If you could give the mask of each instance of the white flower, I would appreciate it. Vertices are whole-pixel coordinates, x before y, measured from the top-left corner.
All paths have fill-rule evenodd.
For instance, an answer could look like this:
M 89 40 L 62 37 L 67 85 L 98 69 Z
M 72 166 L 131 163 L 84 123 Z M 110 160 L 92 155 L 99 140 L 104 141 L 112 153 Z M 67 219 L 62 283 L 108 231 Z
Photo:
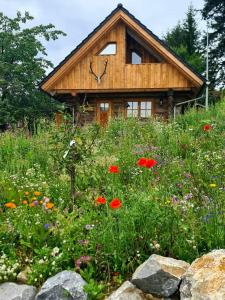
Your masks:
M 57 247 L 53 248 L 51 255 L 52 254 L 54 256 L 55 256 L 59 253 L 60 249 Z

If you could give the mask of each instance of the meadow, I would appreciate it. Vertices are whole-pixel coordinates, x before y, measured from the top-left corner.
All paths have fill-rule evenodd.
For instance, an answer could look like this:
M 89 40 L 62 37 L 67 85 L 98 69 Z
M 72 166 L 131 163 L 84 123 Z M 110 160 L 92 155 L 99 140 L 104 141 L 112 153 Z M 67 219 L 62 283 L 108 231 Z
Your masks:
M 52 123 L 43 123 L 37 135 L 28 138 L 23 131 L 8 132 L 0 134 L 0 282 L 15 280 L 19 272 L 29 266 L 28 282 L 39 287 L 46 279 L 62 270 L 69 269 L 79 271 L 88 283 L 87 290 L 93 299 L 101 299 L 103 295 L 129 277 L 136 267 L 153 253 L 185 260 L 191 262 L 197 257 L 213 249 L 225 248 L 225 101 L 221 101 L 207 111 L 192 111 L 168 123 L 157 120 L 142 122 L 133 119 L 112 121 L 106 129 L 99 129 L 95 125 L 78 129 L 73 136 L 64 127 L 58 128 Z M 73 138 L 79 151 L 76 157 L 75 190 L 75 201 L 72 202 L 70 194 L 70 178 L 68 168 L 73 157 L 69 157 L 69 141 Z

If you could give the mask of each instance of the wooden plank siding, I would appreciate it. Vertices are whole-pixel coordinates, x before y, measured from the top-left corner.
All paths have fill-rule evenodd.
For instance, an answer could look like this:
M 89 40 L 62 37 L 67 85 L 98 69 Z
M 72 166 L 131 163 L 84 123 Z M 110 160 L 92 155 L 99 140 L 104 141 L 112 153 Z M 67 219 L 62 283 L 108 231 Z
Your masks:
M 101 90 L 103 91 L 112 90 L 153 89 L 181 89 L 190 88 L 196 86 L 191 81 L 169 62 L 165 61 L 158 63 L 145 63 L 137 65 L 126 64 L 126 26 L 121 20 L 113 26 L 110 31 L 105 33 L 99 41 L 93 47 L 89 49 L 88 53 L 85 55 L 71 67 L 69 72 L 67 73 L 56 82 L 51 89 L 56 91 L 65 90 L 73 90 L 77 92 Z M 117 51 L 115 55 L 97 55 L 102 48 L 106 46 L 110 42 L 117 42 Z M 108 60 L 107 70 L 100 83 L 99 84 L 90 72 L 90 62 L 93 62 L 93 69 L 96 74 L 101 74 L 103 70 L 105 60 Z

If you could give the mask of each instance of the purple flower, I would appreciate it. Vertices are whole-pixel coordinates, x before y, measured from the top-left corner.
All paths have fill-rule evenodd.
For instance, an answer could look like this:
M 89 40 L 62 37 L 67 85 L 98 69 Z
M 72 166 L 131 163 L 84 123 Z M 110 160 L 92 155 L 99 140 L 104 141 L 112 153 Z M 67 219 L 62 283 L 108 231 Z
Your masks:
M 32 203 L 36 206 L 38 205 L 38 201 L 37 200 Z
M 47 231 L 49 229 L 50 225 L 51 224 L 47 223 L 45 225 L 44 223 L 44 227 Z
M 172 200 L 173 204 L 176 204 L 180 201 L 178 197 L 174 195 L 173 194 Z
M 184 196 L 184 200 L 189 200 L 194 196 L 192 195 L 194 194 L 190 193 Z

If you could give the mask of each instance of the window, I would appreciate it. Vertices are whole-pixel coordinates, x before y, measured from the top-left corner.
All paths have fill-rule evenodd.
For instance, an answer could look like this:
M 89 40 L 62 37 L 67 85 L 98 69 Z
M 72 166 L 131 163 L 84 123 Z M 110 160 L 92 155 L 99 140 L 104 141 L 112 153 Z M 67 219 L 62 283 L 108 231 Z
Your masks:
M 127 107 L 127 117 L 138 117 L 138 102 L 128 102 Z
M 131 63 L 134 64 L 141 64 L 142 63 L 142 59 L 141 54 L 140 56 L 137 52 L 133 51 L 131 53 Z
M 149 118 L 151 115 L 151 104 L 153 104 L 149 101 L 143 101 L 141 102 L 140 103 L 140 117 L 143 118 Z
M 109 103 L 106 102 L 102 103 L 104 102 L 100 103 L 100 111 L 103 112 L 107 112 L 109 109 Z
M 116 44 L 117 43 L 108 43 L 99 53 L 99 55 L 115 55 L 116 53 L 116 47 L 117 49 Z
M 127 117 L 135 117 L 144 118 L 148 118 L 151 116 L 152 106 L 152 102 L 150 101 L 132 101 L 127 103 Z

